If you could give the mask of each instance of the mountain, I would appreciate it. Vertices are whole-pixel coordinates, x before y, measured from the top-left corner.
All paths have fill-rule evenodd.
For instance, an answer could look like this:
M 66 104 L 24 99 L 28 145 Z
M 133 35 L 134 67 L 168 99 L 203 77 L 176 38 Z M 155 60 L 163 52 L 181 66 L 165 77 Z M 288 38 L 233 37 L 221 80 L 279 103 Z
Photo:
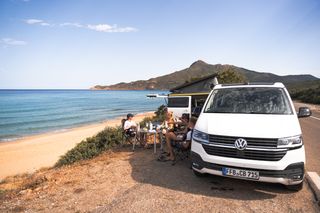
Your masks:
M 103 90 L 156 90 L 168 90 L 175 87 L 187 82 L 220 72 L 226 70 L 230 69 L 240 73 L 240 74 L 244 75 L 249 82 L 282 82 L 288 84 L 298 82 L 320 80 L 312 75 L 292 75 L 280 76 L 275 74 L 262 72 L 258 72 L 235 66 L 231 65 L 224 65 L 218 64 L 212 65 L 200 60 L 198 60 L 190 65 L 188 68 L 178 71 L 172 73 L 147 80 L 143 80 L 135 81 L 127 83 L 122 82 L 117 84 L 106 86 L 97 85 L 90 89 Z

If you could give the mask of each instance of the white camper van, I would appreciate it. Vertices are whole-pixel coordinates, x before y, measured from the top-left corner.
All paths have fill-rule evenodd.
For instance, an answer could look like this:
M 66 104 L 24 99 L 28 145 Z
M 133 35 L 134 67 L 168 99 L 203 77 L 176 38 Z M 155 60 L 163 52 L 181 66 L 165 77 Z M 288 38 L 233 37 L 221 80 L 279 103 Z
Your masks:
M 299 123 L 298 117 L 306 117 L 311 115 L 311 111 L 305 107 L 300 108 L 298 114 L 295 111 L 293 104 L 287 91 L 282 83 L 266 84 L 220 85 L 215 86 L 208 97 L 199 117 L 194 130 L 191 149 L 192 168 L 197 177 L 205 173 L 228 177 L 284 184 L 289 188 L 295 190 L 300 190 L 303 184 L 305 165 L 305 153 L 303 140 Z
M 187 114 L 191 117 L 192 116 L 198 117 L 200 113 L 206 99 L 209 93 L 191 93 L 189 94 L 178 94 L 180 95 L 174 94 L 170 94 L 168 97 L 168 101 L 167 106 L 169 111 L 173 112 L 174 118 L 178 118 L 182 116 L 182 114 Z
M 206 93 L 199 93 L 177 94 L 161 95 L 155 94 L 148 94 L 147 97 L 150 98 L 164 98 L 169 111 L 174 113 L 173 114 L 174 118 L 180 118 L 183 114 L 187 114 L 191 117 L 192 116 L 198 117 L 200 114 L 202 108 L 209 93 L 210 92 Z

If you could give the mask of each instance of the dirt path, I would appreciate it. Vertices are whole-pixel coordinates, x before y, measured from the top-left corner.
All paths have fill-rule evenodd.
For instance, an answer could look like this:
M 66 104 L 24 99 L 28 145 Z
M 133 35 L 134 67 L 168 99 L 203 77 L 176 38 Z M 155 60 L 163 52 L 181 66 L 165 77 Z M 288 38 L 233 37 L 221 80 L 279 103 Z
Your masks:
M 44 172 L 39 172 L 27 179 L 22 177 L 23 185 L 28 185 L 28 189 L 22 190 L 17 194 L 7 194 L 0 199 L 0 212 L 12 211 L 17 212 L 23 211 L 36 212 L 127 212 L 184 212 L 308 212 L 317 212 L 318 208 L 310 191 L 306 184 L 302 191 L 295 193 L 289 191 L 282 185 L 252 182 L 211 176 L 203 178 L 198 178 L 193 175 L 188 160 L 182 161 L 173 166 L 168 162 L 158 162 L 151 149 L 147 150 L 139 149 L 132 154 L 129 147 L 120 150 L 107 152 L 95 159 L 59 169 L 54 169 Z M 0 185 L 2 189 L 14 186 L 12 179 Z M 20 178 L 16 178 L 16 187 L 19 183 Z

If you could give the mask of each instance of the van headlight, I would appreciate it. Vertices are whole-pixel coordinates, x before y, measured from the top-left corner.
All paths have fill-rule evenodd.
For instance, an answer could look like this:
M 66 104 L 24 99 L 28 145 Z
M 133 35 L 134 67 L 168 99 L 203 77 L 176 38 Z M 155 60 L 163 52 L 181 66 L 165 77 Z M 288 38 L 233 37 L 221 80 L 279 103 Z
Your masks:
M 193 133 L 193 140 L 197 141 L 195 142 L 204 143 L 208 143 L 209 141 L 209 139 L 208 134 L 202 132 L 197 130 L 194 130 Z
M 303 144 L 302 137 L 301 135 L 298 135 L 296 136 L 281 138 L 278 139 L 278 146 L 285 147 L 292 147 L 299 146 Z

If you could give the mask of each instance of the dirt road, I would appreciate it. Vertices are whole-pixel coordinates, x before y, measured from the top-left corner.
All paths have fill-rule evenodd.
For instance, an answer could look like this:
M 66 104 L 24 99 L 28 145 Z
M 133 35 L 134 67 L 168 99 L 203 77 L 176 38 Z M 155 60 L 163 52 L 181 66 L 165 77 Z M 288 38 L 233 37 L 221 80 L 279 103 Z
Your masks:
M 320 176 L 320 153 L 319 155 L 320 147 L 320 108 L 317 104 L 317 106 L 311 105 L 307 105 L 312 111 L 312 116 L 307 118 L 301 118 L 299 119 L 303 135 L 303 139 L 305 147 L 306 153 L 306 165 L 307 171 L 312 171 L 317 172 Z M 295 103 L 296 107 L 297 108 L 305 105 L 307 104 Z

